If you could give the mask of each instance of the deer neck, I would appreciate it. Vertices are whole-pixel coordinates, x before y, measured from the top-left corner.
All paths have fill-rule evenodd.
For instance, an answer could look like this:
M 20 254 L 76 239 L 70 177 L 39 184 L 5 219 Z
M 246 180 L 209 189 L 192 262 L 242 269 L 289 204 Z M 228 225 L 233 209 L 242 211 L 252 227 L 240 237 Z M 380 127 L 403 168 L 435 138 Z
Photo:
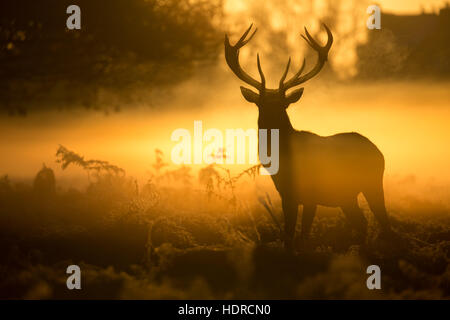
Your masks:
M 281 113 L 283 114 L 273 115 L 259 115 L 258 122 L 258 128 L 261 135 L 261 130 L 267 130 L 267 150 L 272 150 L 272 130 L 278 130 L 278 141 L 279 161 L 284 162 L 286 158 L 289 158 L 290 150 L 290 145 L 289 141 L 291 141 L 290 137 L 295 131 L 286 112 Z M 261 149 L 259 147 L 258 150 L 260 156 Z
M 263 129 L 268 130 L 269 135 L 271 129 L 275 129 L 279 130 L 279 134 L 280 138 L 291 134 L 295 132 L 295 130 L 292 125 L 288 116 L 287 112 L 283 112 L 282 114 L 274 115 L 259 115 L 258 122 L 258 128 L 259 130 Z

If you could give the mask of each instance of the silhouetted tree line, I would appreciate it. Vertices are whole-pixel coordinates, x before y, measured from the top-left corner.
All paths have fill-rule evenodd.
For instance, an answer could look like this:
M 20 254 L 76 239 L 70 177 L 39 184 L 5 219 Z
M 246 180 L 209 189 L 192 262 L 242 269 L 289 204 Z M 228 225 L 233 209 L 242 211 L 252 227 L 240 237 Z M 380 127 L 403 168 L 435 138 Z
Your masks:
M 221 16 L 222 0 L 125 0 L 17 0 L 0 2 L 0 90 L 1 106 L 11 112 L 20 112 L 24 106 L 20 103 L 37 97 L 58 87 L 59 92 L 66 92 L 65 98 L 72 98 L 75 94 L 80 95 L 78 85 L 115 88 L 140 84 L 164 84 L 176 82 L 184 78 L 195 65 L 215 61 L 221 48 L 222 36 L 217 27 Z M 75 4 L 81 7 L 81 30 L 67 30 L 66 21 L 69 16 L 65 11 L 70 4 Z M 80 92 L 87 99 L 90 94 L 88 90 Z
M 382 13 L 381 20 L 381 30 L 373 30 L 368 32 L 368 41 L 363 45 L 359 46 L 357 51 L 358 59 L 357 67 L 359 79 L 369 80 L 390 78 L 395 79 L 420 79 L 424 78 L 433 79 L 450 79 L 450 64 L 449 60 L 450 52 L 450 7 L 448 3 L 446 6 L 440 9 L 439 13 L 423 13 L 416 15 L 401 15 Z

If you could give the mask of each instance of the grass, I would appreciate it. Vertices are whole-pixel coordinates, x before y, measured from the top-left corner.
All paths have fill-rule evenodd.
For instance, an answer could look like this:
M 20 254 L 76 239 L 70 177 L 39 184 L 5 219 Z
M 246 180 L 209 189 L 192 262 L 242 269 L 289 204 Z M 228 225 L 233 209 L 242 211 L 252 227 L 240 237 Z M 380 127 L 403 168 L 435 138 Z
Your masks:
M 235 176 L 226 169 L 216 165 L 205 167 L 196 175 L 187 167 L 172 168 L 165 163 L 163 153 L 157 149 L 152 176 L 141 186 L 121 168 L 101 160 L 88 160 L 63 147 L 59 147 L 56 160 L 65 168 L 75 165 L 81 166 L 87 173 L 90 185 L 84 190 L 60 189 L 51 169 L 44 167 L 31 185 L 9 181 L 7 175 L 0 179 L 0 298 L 53 299 L 165 299 L 243 298 L 350 299 L 414 299 L 448 299 L 450 295 L 450 207 L 444 203 L 403 196 L 406 192 L 391 190 L 389 207 L 396 238 L 388 242 L 378 237 L 377 226 L 364 201 L 360 201 L 369 219 L 369 233 L 366 247 L 356 246 L 343 216 L 338 210 L 321 208 L 314 223 L 309 249 L 292 254 L 285 252 L 279 239 L 283 221 L 279 201 L 274 192 L 261 190 L 255 166 Z M 79 264 L 82 271 L 82 290 L 72 292 L 66 288 L 66 267 L 71 264 Z M 372 264 L 380 265 L 382 273 L 382 290 L 368 290 L 366 286 L 366 267 Z

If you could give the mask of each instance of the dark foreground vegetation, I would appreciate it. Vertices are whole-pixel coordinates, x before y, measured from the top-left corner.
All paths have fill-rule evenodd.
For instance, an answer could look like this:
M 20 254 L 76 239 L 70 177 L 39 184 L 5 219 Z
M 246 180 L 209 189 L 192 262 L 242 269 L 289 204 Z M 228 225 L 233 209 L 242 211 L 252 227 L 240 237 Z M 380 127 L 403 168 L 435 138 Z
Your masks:
M 397 238 L 388 242 L 378 238 L 376 225 L 363 200 L 363 205 L 370 224 L 370 230 L 366 246 L 356 246 L 342 214 L 336 210 L 320 210 L 314 223 L 311 243 L 294 254 L 285 253 L 279 240 L 280 207 L 276 197 L 264 194 L 258 198 L 254 189 L 257 168 L 252 168 L 237 176 L 220 167 L 210 166 L 200 171 L 197 178 L 186 166 L 172 170 L 165 164 L 162 153 L 157 151 L 152 175 L 144 186 L 126 175 L 124 170 L 104 161 L 88 160 L 60 146 L 57 155 L 58 163 L 65 169 L 77 164 L 88 172 L 89 186 L 83 191 L 60 187 L 51 168 L 43 167 L 31 184 L 12 182 L 5 175 L 0 181 L 0 298 L 53 299 L 101 298 L 126 299 L 197 298 L 335 298 L 340 299 L 405 298 L 448 299 L 450 295 L 450 209 L 444 204 L 420 201 L 413 198 L 395 201 L 389 205 Z M 77 263 L 82 269 L 82 290 L 69 291 L 66 287 L 66 267 Z M 366 286 L 366 267 L 372 264 L 380 265 L 382 272 L 382 290 L 368 290 Z

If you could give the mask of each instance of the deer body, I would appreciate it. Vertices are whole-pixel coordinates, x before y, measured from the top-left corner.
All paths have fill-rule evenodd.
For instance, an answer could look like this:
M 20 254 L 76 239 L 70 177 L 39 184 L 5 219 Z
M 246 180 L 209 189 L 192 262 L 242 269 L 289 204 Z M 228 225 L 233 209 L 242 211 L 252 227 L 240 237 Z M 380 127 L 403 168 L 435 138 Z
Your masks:
M 328 35 L 327 44 L 323 47 L 317 44 L 305 28 L 306 34 L 304 38 L 312 48 L 318 52 L 319 58 L 315 67 L 308 74 L 301 75 L 305 66 L 305 60 L 299 71 L 289 80 L 285 81 L 290 65 L 290 58 L 278 89 L 266 89 L 264 76 L 258 55 L 257 59 L 261 82 L 254 79 L 242 70 L 239 64 L 239 49 L 251 40 L 255 33 L 245 40 L 252 26 L 244 34 L 235 46 L 231 46 L 227 36 L 225 42 L 225 55 L 228 65 L 239 78 L 257 89 L 258 93 L 241 86 L 241 92 L 246 100 L 257 105 L 259 110 L 258 129 L 279 129 L 279 171 L 271 177 L 281 198 L 285 222 L 285 246 L 292 249 L 299 204 L 303 206 L 301 238 L 305 239 L 308 237 L 315 213 L 317 205 L 340 207 L 362 240 L 366 236 L 367 222 L 357 202 L 358 193 L 363 193 L 371 209 L 384 230 L 390 229 L 384 201 L 383 178 L 385 164 L 383 155 L 371 141 L 357 133 L 343 133 L 324 137 L 305 131 L 298 131 L 293 128 L 286 110 L 290 104 L 298 101 L 303 93 L 303 88 L 298 89 L 287 95 L 286 91 L 314 77 L 323 67 L 333 40 L 331 31 L 324 25 Z
M 356 133 L 343 133 L 327 137 L 323 137 L 306 131 L 294 131 L 284 138 L 290 143 L 280 143 L 280 168 L 277 174 L 271 176 L 280 195 L 285 196 L 298 204 L 322 205 L 335 207 L 345 205 L 348 201 L 367 189 L 365 184 L 374 182 L 378 179 L 381 183 L 384 170 L 384 158 L 378 148 L 366 138 Z

